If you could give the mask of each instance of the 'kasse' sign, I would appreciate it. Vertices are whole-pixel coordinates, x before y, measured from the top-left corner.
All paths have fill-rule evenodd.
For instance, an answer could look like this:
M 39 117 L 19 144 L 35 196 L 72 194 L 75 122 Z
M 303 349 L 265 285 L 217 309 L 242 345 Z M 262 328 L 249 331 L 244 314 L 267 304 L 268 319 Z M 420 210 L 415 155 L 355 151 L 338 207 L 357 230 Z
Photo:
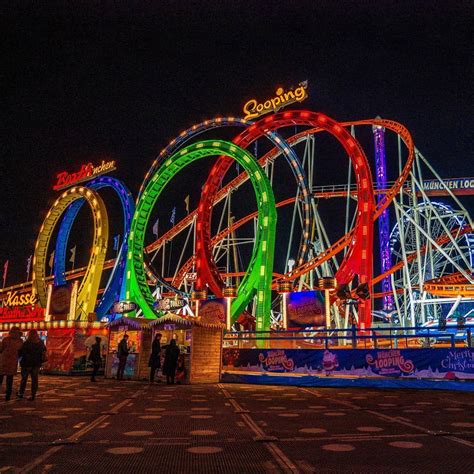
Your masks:
M 33 305 L 37 302 L 37 297 L 31 293 L 25 293 L 21 294 L 17 291 L 8 291 L 6 297 L 3 301 L 3 306 L 10 307 L 10 308 L 15 307 Z

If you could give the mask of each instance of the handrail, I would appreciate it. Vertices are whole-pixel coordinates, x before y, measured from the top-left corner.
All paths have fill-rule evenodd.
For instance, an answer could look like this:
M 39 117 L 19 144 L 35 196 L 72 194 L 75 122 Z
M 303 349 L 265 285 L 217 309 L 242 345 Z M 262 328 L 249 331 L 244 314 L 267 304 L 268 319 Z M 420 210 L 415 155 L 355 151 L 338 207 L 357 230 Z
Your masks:
M 469 348 L 473 347 L 472 342 L 472 332 L 474 328 L 470 326 L 454 327 L 447 327 L 457 332 L 450 332 L 437 326 L 431 327 L 418 326 L 406 327 L 375 327 L 362 330 L 354 326 L 344 329 L 332 329 L 320 328 L 299 330 L 271 331 L 225 331 L 224 336 L 224 341 L 297 341 L 312 339 L 317 339 L 323 343 L 326 348 L 340 341 L 351 341 L 353 348 L 357 348 L 357 341 L 363 342 L 366 349 L 366 341 L 371 340 L 373 344 L 373 348 L 377 348 L 384 341 L 390 341 L 390 349 L 397 348 L 399 339 L 405 339 L 407 348 L 409 340 L 417 339 L 421 347 L 428 348 L 432 347 L 432 341 L 438 342 L 448 340 L 451 348 L 456 347 L 456 342 L 465 344 Z M 395 341 L 395 347 L 391 344 Z

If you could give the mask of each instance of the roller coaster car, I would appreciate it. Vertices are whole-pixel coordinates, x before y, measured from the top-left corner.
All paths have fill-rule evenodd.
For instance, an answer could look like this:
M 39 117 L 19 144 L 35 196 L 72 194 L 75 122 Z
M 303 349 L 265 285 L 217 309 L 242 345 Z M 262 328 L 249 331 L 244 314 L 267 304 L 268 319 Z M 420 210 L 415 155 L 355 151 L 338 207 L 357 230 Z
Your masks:
M 462 317 L 453 318 L 451 317 L 444 320 L 432 320 L 422 325 L 422 329 L 416 331 L 416 336 L 421 337 L 420 342 L 423 346 L 428 346 L 440 343 L 450 343 L 454 336 L 454 342 L 466 342 L 467 345 L 469 336 L 468 329 L 471 334 L 474 333 L 474 316 L 470 316 L 471 312 L 467 315 Z

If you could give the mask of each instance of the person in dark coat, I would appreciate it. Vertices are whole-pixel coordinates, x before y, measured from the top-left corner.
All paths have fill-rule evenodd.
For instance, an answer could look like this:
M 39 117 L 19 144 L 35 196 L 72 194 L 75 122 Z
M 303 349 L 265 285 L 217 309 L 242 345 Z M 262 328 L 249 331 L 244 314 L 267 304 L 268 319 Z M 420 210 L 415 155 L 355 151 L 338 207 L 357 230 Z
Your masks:
M 4 338 L 0 343 L 0 385 L 2 385 L 4 377 L 6 377 L 6 394 L 5 399 L 6 401 L 10 400 L 13 387 L 13 379 L 17 372 L 19 352 L 23 344 L 21 337 L 21 332 L 18 327 L 14 327 L 9 331 L 9 335 Z
M 46 348 L 44 344 L 41 340 L 36 330 L 30 330 L 27 339 L 24 343 L 19 352 L 20 357 L 21 375 L 22 377 L 18 394 L 18 398 L 23 398 L 29 375 L 31 377 L 31 395 L 28 400 L 34 400 L 38 389 L 38 378 L 41 365 L 45 362 Z
M 161 357 L 160 355 L 161 351 L 161 347 L 160 342 L 162 335 L 161 333 L 157 333 L 154 338 L 152 345 L 152 350 L 150 355 L 149 360 L 148 366 L 150 367 L 150 383 L 154 383 L 155 371 L 161 367 Z
M 166 375 L 167 384 L 174 384 L 175 375 L 177 363 L 180 352 L 175 339 L 171 339 L 169 346 L 166 349 L 164 362 L 163 367 L 163 374 Z
M 117 380 L 123 380 L 125 368 L 127 360 L 130 350 L 128 343 L 128 338 L 130 337 L 126 333 L 121 340 L 118 345 L 117 354 L 119 362 L 117 373 Z
M 93 372 L 91 378 L 91 382 L 96 382 L 96 376 L 101 365 L 102 360 L 101 353 L 101 338 L 97 336 L 95 339 L 97 341 L 91 346 L 91 350 L 88 359 L 92 364 L 93 368 Z

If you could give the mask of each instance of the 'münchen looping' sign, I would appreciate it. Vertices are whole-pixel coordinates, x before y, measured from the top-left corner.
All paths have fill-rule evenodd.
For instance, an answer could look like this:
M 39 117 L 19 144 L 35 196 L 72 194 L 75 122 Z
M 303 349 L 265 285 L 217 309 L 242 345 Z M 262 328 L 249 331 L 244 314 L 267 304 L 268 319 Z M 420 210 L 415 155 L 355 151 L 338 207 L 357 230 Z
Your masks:
M 307 98 L 307 81 L 305 81 L 300 83 L 298 87 L 293 90 L 291 89 L 286 91 L 281 87 L 277 89 L 275 97 L 269 99 L 262 103 L 258 103 L 256 99 L 249 100 L 243 107 L 244 119 L 249 120 L 271 112 L 276 112 L 282 108 L 293 103 L 302 101 Z

